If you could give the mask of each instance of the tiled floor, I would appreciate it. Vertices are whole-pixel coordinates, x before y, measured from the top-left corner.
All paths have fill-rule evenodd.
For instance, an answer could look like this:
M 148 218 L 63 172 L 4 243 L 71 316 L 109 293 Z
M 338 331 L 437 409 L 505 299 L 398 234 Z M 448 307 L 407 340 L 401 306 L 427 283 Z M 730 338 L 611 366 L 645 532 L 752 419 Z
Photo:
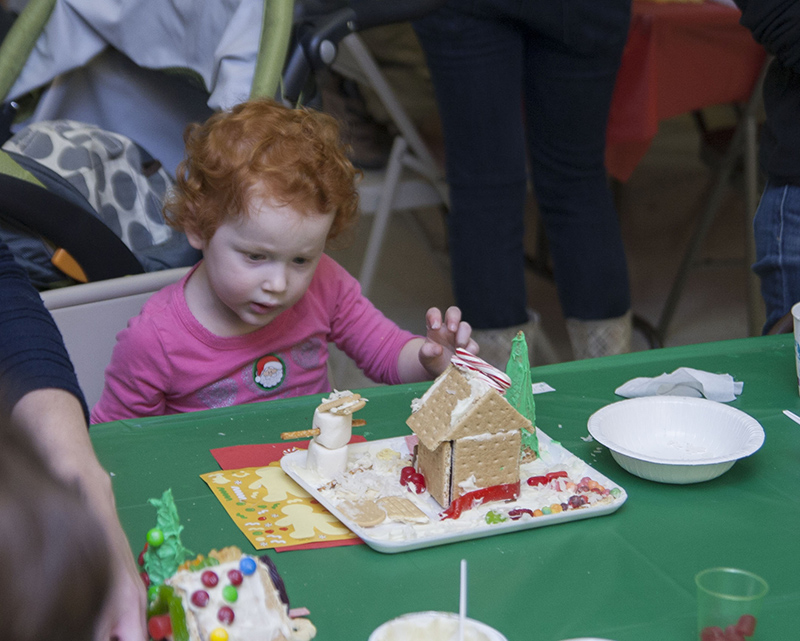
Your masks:
M 634 314 L 656 325 L 685 248 L 694 229 L 703 196 L 710 182 L 710 169 L 700 160 L 699 139 L 693 121 L 687 116 L 664 122 L 649 152 L 619 193 L 619 212 L 629 260 Z M 748 336 L 746 242 L 747 224 L 741 183 L 732 184 L 704 245 L 701 264 L 693 268 L 663 344 L 671 346 Z M 433 209 L 394 213 L 371 296 L 374 303 L 401 326 L 417 332 L 424 332 L 424 312 L 431 304 L 445 307 L 453 303 L 444 238 L 444 224 L 441 212 Z M 528 276 L 529 304 L 541 314 L 543 331 L 560 361 L 573 359 L 553 283 L 532 271 Z M 331 254 L 354 273 L 358 272 L 371 219 L 364 217 L 351 247 Z M 340 353 L 333 358 L 334 382 L 340 388 L 371 385 Z M 536 213 L 533 204 L 529 213 L 528 237 L 532 250 L 535 246 Z M 650 349 L 643 333 L 634 333 L 634 350 Z M 724 122 L 726 114 L 720 110 L 717 121 Z

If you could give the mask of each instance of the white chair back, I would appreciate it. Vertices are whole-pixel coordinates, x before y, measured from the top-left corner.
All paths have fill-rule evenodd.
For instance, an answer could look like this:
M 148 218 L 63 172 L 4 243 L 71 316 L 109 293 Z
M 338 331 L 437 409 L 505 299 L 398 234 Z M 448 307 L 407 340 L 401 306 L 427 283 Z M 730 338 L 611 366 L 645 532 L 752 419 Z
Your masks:
M 126 327 L 128 320 L 139 313 L 146 300 L 155 292 L 167 285 L 180 279 L 190 268 L 176 268 L 84 284 L 43 292 L 42 299 L 54 318 L 62 334 L 68 352 L 75 368 L 79 382 L 90 408 L 99 400 L 104 384 L 104 372 L 111 359 L 117 333 Z

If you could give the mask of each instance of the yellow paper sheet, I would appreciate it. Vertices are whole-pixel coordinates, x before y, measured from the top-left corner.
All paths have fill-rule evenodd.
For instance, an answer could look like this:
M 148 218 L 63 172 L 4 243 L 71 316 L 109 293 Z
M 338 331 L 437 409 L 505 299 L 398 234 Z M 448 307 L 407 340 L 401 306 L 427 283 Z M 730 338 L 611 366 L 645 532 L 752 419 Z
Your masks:
M 256 549 L 280 548 L 313 543 L 317 543 L 358 538 L 342 524 L 303 489 L 284 473 L 277 461 L 265 467 L 255 467 L 211 472 L 200 475 L 237 525 Z

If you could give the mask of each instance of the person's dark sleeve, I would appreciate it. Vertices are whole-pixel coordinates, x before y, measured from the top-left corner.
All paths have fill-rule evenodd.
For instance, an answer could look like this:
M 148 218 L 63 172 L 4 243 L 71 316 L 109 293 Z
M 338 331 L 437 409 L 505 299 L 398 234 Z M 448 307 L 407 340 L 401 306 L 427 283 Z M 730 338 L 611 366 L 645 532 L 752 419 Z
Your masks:
M 58 388 L 70 392 L 80 400 L 88 421 L 88 408 L 59 331 L 51 315 L 44 305 L 39 294 L 31 284 L 23 268 L 16 262 L 7 246 L 0 240 L 0 410 L 7 414 L 24 395 L 33 390 L 47 388 Z
M 800 3 L 795 0 L 734 0 L 742 11 L 741 24 L 748 28 L 752 33 L 756 41 L 760 43 L 769 53 L 773 55 L 786 67 L 791 69 L 796 73 L 800 73 Z

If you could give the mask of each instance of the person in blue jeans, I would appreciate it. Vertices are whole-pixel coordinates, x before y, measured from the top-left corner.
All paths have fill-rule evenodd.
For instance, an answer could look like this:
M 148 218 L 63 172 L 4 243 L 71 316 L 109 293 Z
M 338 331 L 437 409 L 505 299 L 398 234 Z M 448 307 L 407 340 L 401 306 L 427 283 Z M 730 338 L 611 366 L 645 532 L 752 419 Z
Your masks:
M 449 241 L 455 297 L 466 319 L 478 333 L 482 357 L 503 367 L 516 330 L 534 331 L 527 303 L 523 225 L 529 170 L 549 246 L 557 289 L 576 359 L 629 351 L 631 332 L 630 293 L 626 257 L 617 216 L 604 165 L 606 127 L 614 85 L 629 27 L 631 0 L 448 0 L 444 6 L 413 24 L 424 51 L 436 93 L 445 141 L 446 171 L 450 192 Z
M 800 299 L 800 4 L 793 0 L 735 0 L 742 12 L 741 23 L 751 30 L 754 37 L 774 58 L 769 65 L 764 83 L 763 94 L 766 119 L 761 133 L 759 152 L 761 168 L 768 177 L 754 220 L 754 234 L 756 246 L 756 261 L 752 269 L 759 277 L 766 310 L 766 320 L 763 331 L 768 332 Z

